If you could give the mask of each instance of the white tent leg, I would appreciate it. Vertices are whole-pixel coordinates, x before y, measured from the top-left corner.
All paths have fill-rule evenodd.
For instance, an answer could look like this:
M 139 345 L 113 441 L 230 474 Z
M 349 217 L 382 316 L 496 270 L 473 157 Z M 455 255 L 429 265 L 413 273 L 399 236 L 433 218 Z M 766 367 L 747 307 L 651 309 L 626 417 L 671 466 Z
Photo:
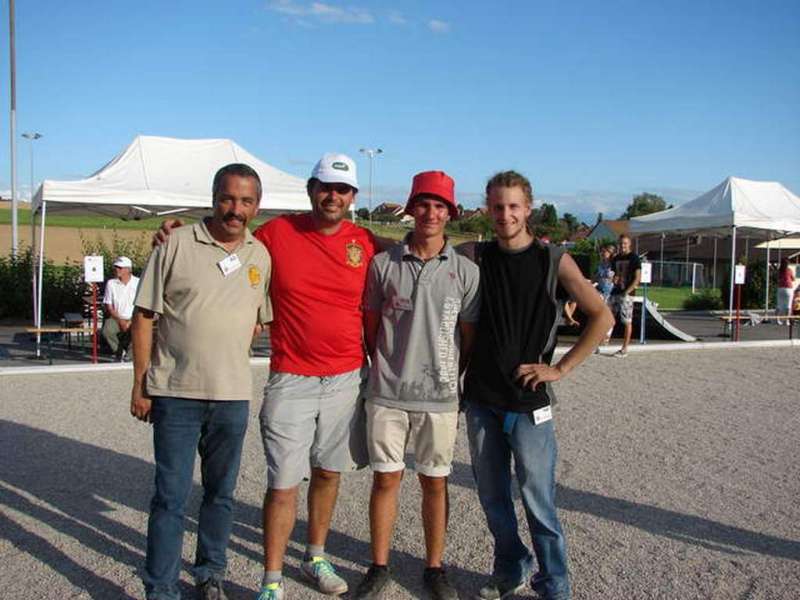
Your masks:
M 714 239 L 713 250 L 713 259 L 712 282 L 713 280 L 712 287 L 716 289 L 717 261 L 717 238 L 715 235 Z
M 766 254 L 765 283 L 765 319 L 766 317 L 766 313 L 769 308 L 769 282 L 770 250 L 770 237 L 767 238 Z
M 37 277 L 36 242 L 36 212 L 31 211 L 31 242 L 30 246 L 31 258 L 32 295 L 32 315 L 34 328 L 36 327 L 37 309 L 38 304 L 37 295 Z
M 663 286 L 664 284 L 664 279 L 663 275 L 664 269 L 664 247 L 665 233 L 661 232 L 660 255 L 660 285 Z
M 685 269 L 685 280 L 688 281 L 689 279 L 689 258 L 690 248 L 689 250 L 690 244 L 690 236 L 687 236 L 686 241 L 686 256 L 685 260 L 686 264 Z
M 731 331 L 733 331 L 733 324 L 732 320 L 733 314 L 733 300 L 734 292 L 735 270 L 735 259 L 736 237 L 736 225 L 732 226 L 731 255 L 730 275 L 729 296 L 729 315 L 731 326 Z M 734 339 L 732 335 L 730 339 Z
M 44 250 L 46 211 L 46 202 L 42 202 L 41 209 L 41 214 L 40 237 L 39 241 L 40 245 L 38 256 L 38 292 L 37 296 L 38 300 L 36 308 L 37 312 L 36 319 L 36 324 L 37 328 L 41 328 L 42 320 L 42 311 L 43 299 L 42 295 L 43 287 L 43 272 Z M 40 350 L 41 334 L 37 332 L 37 357 L 40 356 Z

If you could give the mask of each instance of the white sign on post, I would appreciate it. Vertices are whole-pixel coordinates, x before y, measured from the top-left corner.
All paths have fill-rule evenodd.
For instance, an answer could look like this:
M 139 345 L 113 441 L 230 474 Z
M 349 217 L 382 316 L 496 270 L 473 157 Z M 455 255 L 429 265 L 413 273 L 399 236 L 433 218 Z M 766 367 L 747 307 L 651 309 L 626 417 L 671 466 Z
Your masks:
M 650 284 L 652 281 L 652 263 L 648 262 L 641 262 L 640 283 L 646 284 Z
M 84 257 L 84 275 L 86 283 L 102 283 L 104 280 L 104 272 L 103 255 L 91 255 Z
M 737 286 L 745 283 L 745 279 L 746 269 L 745 265 L 735 265 L 735 273 L 734 282 Z

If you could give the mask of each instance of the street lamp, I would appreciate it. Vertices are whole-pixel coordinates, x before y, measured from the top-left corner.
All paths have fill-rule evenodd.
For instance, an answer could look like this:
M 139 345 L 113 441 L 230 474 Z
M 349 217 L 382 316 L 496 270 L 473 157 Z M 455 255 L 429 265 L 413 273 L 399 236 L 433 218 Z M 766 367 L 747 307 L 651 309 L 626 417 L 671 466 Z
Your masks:
M 362 148 L 358 151 L 365 154 L 369 157 L 369 201 L 368 199 L 369 207 L 369 219 L 370 227 L 372 224 L 372 211 L 373 189 L 373 160 L 375 156 L 383 153 L 382 148 L 371 149 L 373 148 Z
M 27 132 L 20 135 L 29 141 L 30 171 L 30 194 L 31 210 L 33 207 L 34 185 L 34 165 L 33 142 L 44 136 L 37 132 Z

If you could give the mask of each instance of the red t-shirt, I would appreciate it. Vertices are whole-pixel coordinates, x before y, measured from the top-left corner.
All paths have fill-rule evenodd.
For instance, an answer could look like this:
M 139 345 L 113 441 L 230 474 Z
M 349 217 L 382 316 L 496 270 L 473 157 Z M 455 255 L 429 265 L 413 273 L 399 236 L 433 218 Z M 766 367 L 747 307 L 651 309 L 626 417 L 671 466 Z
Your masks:
M 276 371 L 309 376 L 331 376 L 360 368 L 364 360 L 362 337 L 362 300 L 369 262 L 377 250 L 372 232 L 344 220 L 338 232 L 332 235 L 324 235 L 316 231 L 310 214 L 277 217 L 258 228 L 254 234 L 268 249 L 272 258 L 272 273 L 270 291 L 274 320 L 271 326 L 271 368 Z
M 778 288 L 793 288 L 794 284 L 794 272 L 791 267 L 787 267 L 787 268 L 780 272 L 779 275 Z

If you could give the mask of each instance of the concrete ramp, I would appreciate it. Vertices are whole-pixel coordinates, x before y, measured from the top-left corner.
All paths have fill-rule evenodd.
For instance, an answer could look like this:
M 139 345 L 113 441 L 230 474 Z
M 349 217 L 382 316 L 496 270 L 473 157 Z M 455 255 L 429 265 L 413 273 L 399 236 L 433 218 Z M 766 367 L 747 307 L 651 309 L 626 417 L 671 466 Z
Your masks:
M 659 339 L 676 340 L 688 342 L 696 342 L 697 338 L 681 330 L 668 322 L 665 318 L 658 310 L 655 304 L 648 300 L 646 304 L 646 316 L 645 327 L 646 339 Z M 634 327 L 633 340 L 638 339 L 641 320 L 641 313 L 643 297 L 639 296 L 634 296 Z

